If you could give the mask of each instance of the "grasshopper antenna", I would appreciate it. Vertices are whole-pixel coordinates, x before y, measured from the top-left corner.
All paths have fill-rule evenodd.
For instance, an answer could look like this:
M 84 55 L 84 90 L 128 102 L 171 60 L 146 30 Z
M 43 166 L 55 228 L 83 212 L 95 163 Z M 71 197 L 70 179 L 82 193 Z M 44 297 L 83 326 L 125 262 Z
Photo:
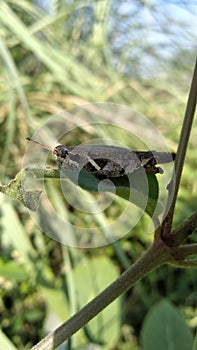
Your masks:
M 44 149 L 48 150 L 49 151 L 53 151 L 53 150 L 39 142 L 35 140 L 28 137 L 27 136 L 26 140 L 33 142 L 37 144 Z

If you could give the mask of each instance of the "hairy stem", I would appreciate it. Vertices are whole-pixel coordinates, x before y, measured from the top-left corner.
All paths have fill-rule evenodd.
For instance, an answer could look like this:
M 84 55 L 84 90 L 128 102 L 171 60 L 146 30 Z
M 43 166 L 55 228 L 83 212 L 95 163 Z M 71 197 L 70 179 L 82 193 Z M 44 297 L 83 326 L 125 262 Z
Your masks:
M 197 227 L 197 211 L 195 211 L 181 224 L 173 231 L 171 236 L 169 238 L 168 244 L 171 246 L 177 246 L 177 247 L 185 241 L 187 237 L 193 233 L 193 232 Z
M 180 137 L 179 142 L 175 164 L 175 180 L 173 196 L 170 208 L 163 223 L 162 230 L 162 234 L 164 239 L 168 238 L 171 232 L 173 218 L 175 206 L 179 188 L 184 162 L 188 144 L 192 125 L 195 113 L 197 98 L 197 59 L 196 61 L 194 71 L 187 104 L 183 123 Z M 169 190 L 169 201 L 171 201 L 171 195 Z M 167 205 L 168 208 L 168 202 Z
M 178 251 L 181 257 L 186 257 L 192 255 L 197 254 L 197 244 L 187 244 L 189 245 L 185 245 L 178 248 Z

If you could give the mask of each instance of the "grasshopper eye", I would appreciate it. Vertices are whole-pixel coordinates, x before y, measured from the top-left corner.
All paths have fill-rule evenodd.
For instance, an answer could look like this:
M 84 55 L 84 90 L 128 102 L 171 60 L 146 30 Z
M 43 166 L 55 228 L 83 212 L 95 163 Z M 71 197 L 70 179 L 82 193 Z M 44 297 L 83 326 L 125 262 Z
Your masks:
M 57 145 L 59 146 L 56 146 L 54 150 L 54 154 L 59 158 L 59 157 L 62 158 L 66 158 L 68 155 L 68 151 L 66 147 L 61 145 Z

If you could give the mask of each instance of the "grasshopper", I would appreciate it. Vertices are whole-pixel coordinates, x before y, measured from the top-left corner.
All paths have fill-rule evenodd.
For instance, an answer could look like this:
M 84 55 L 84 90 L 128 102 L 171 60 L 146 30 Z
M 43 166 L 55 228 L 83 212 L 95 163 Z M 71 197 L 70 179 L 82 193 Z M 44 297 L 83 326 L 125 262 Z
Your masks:
M 27 137 L 27 140 L 38 144 L 43 148 L 52 152 L 55 156 L 61 169 L 78 170 L 84 169 L 96 177 L 101 178 L 113 178 L 131 174 L 143 170 L 148 174 L 152 174 L 163 173 L 163 169 L 156 165 L 173 162 L 177 154 L 169 152 L 158 152 L 153 150 L 145 151 L 137 151 L 115 146 L 95 145 L 66 146 L 62 145 L 58 145 L 54 148 L 50 149 L 37 141 Z

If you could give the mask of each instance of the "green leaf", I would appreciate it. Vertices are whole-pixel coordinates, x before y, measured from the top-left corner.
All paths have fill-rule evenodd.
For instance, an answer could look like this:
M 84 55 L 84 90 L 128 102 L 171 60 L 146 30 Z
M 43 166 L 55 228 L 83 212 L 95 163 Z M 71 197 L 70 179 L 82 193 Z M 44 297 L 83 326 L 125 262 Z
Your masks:
M 105 257 L 98 257 L 91 259 L 84 259 L 74 270 L 74 277 L 75 283 L 78 299 L 79 309 L 83 306 L 105 288 L 106 288 L 113 278 L 114 281 L 118 276 L 118 271 L 110 261 L 110 260 Z M 117 339 L 119 332 L 121 315 L 120 308 L 120 299 L 117 299 L 91 321 L 88 324 L 85 330 L 89 337 L 94 341 L 100 343 L 105 343 L 111 349 Z
M 62 321 L 69 317 L 69 307 L 67 302 L 66 297 L 62 289 L 53 288 L 49 288 L 43 284 L 40 284 L 40 290 L 47 305 L 48 315 L 49 319 L 46 321 L 49 323 L 54 321 L 52 319 L 50 322 L 50 317 L 56 315 L 56 317 Z
M 160 302 L 150 310 L 145 319 L 141 332 L 141 341 L 143 350 L 192 350 L 193 339 L 192 334 L 180 312 L 172 305 L 167 301 L 165 300 Z
M 193 345 L 192 350 L 197 350 L 197 331 L 195 336 Z
M 20 171 L 14 179 L 10 181 L 8 185 L 0 186 L 0 191 L 14 199 L 20 201 L 29 209 L 35 211 L 39 205 L 39 201 L 42 191 L 37 189 L 29 190 L 24 186 L 26 180 L 31 174 L 32 178 L 59 178 L 61 175 L 61 180 L 68 179 L 85 190 L 92 192 L 115 192 L 118 196 L 130 201 L 141 209 L 146 211 L 151 216 L 152 216 L 157 205 L 158 213 L 162 211 L 162 207 L 158 202 L 159 188 L 157 179 L 155 175 L 148 175 L 137 173 L 132 174 L 128 176 L 123 176 L 115 178 L 103 179 L 99 179 L 83 169 L 80 173 L 72 170 L 66 170 L 64 169 L 60 171 L 52 168 L 42 168 L 38 167 L 28 168 Z
M 16 265 L 16 262 L 12 261 L 5 262 L 1 260 L 0 261 L 0 276 L 6 277 L 5 278 L 13 281 L 17 281 L 19 282 L 24 280 L 28 278 L 29 276 L 29 274 L 23 266 Z
M 1 349 L 12 350 L 17 350 L 17 349 L 12 343 L 7 336 L 3 333 L 1 329 L 0 330 L 0 339 Z
M 16 176 L 15 178 L 10 181 L 7 185 L 1 186 L 0 187 L 0 192 L 1 192 L 15 200 L 22 202 L 25 206 L 31 210 L 35 211 L 37 209 L 39 201 L 40 196 L 42 192 L 43 191 L 37 190 L 29 191 L 25 190 L 24 184 L 26 177 L 26 172 L 22 169 Z
M 158 205 L 158 213 L 162 211 L 161 203 L 158 203 L 159 188 L 157 178 L 154 174 L 148 175 L 138 173 L 134 173 L 128 176 L 124 176 L 113 178 L 105 179 L 103 180 L 97 178 L 83 169 L 79 174 L 76 172 L 69 170 L 64 170 L 60 173 L 67 178 L 68 178 L 77 185 L 88 191 L 95 192 L 99 191 L 104 192 L 115 192 L 118 196 L 128 200 L 143 210 L 145 210 L 151 217 L 154 212 L 157 205 Z M 102 180 L 102 186 L 100 186 L 100 181 Z
M 192 350 L 197 350 L 197 331 L 196 333 L 193 345 Z
M 35 266 L 32 258 L 35 256 L 35 252 L 33 248 L 30 240 L 25 229 L 20 220 L 16 212 L 10 203 L 1 197 L 0 198 L 0 203 L 2 210 L 1 225 L 1 229 L 3 234 L 6 238 L 6 240 L 12 244 L 17 249 L 24 261 L 26 266 L 26 268 L 30 270 L 32 274 L 32 279 L 35 272 Z

